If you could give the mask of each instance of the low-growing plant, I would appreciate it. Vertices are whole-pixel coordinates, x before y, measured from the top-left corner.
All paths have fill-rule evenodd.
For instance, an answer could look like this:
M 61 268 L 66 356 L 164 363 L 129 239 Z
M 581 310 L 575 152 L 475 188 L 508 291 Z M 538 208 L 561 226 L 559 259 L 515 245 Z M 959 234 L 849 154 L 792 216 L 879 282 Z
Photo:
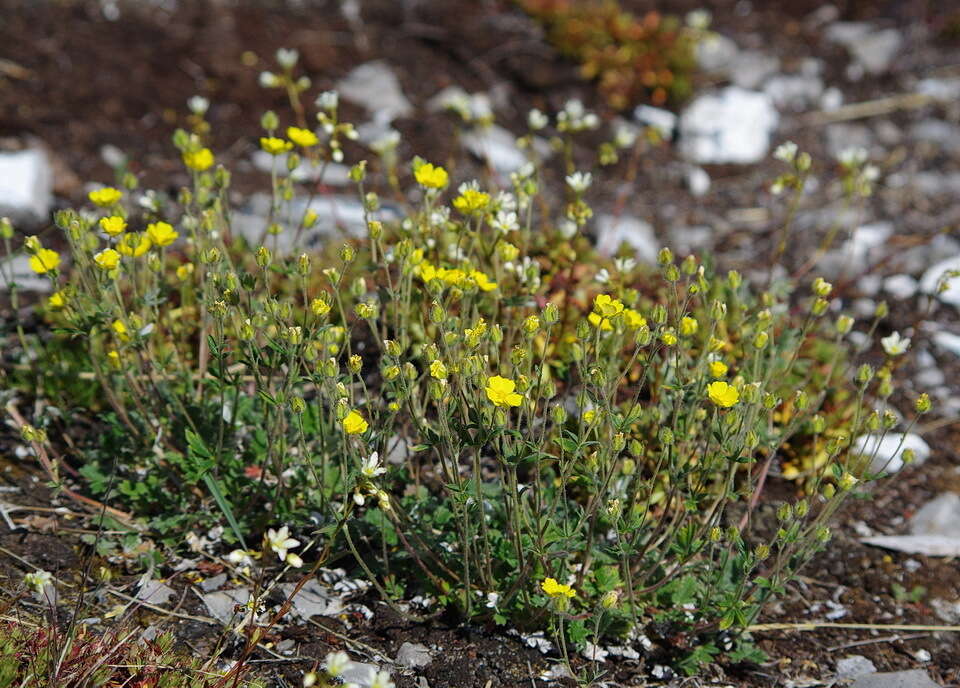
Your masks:
M 299 186 L 286 171 L 341 160 L 354 128 L 339 120 L 336 95 L 320 94 L 316 129 L 309 128 L 300 96 L 310 83 L 294 75 L 295 55 L 284 54 L 281 71 L 261 80 L 291 93 L 297 123 L 285 128 L 274 113 L 264 115 L 261 148 L 274 156 L 271 205 L 260 245 L 233 232 L 229 174 L 204 144 L 206 103 L 192 100 L 195 130 L 173 136 L 191 180 L 174 199 L 151 191 L 139 194 L 133 174 L 90 194 L 91 207 L 57 213 L 72 266 L 33 236 L 24 243 L 35 271 L 49 276 L 56 290 L 44 308 L 58 335 L 82 350 L 111 412 L 101 418 L 106 430 L 88 441 L 84 474 L 104 500 L 117 500 L 171 536 L 222 522 L 236 562 L 247 560 L 259 536 L 280 522 L 322 545 L 309 551 L 351 558 L 387 601 L 419 593 L 466 618 L 553 631 L 563 652 L 611 637 L 633 639 L 653 621 L 661 637 L 698 637 L 678 658 L 688 672 L 728 648 L 709 637 L 746 628 L 830 535 L 828 521 L 846 497 L 871 478 L 870 457 L 851 452 L 851 439 L 864 432 L 885 433 L 899 422 L 887 403 L 893 391 L 891 355 L 880 369 L 859 366 L 846 342 L 854 319 L 832 313 L 831 285 L 818 277 L 807 292 L 781 280 L 757 289 L 735 270 L 719 275 L 710 261 L 661 250 L 655 270 L 597 256 L 589 239 L 591 173 L 573 172 L 560 195 L 544 189 L 536 160 L 511 174 L 506 189 L 471 179 L 454 186 L 448 169 L 416 157 L 398 219 L 388 220 L 371 185 L 376 160 L 351 167 L 369 236 L 345 243 L 319 266 L 315 255 L 281 250 L 280 235 L 299 237 L 319 221 L 311 206 L 293 203 Z M 815 454 L 804 497 L 778 506 L 776 523 L 755 527 L 754 509 L 784 450 L 800 465 Z M 288 530 L 271 530 L 266 540 L 288 567 L 304 565 L 285 545 Z M 38 448 L 45 443 L 43 427 L 27 427 L 24 435 Z M 811 162 L 793 151 L 790 175 L 800 175 Z M 560 117 L 557 136 L 567 141 L 578 133 Z M 735 659 L 755 657 L 742 645 Z
M 562 53 L 578 61 L 584 78 L 596 80 L 600 91 L 611 106 L 623 110 L 643 100 L 658 105 L 685 100 L 692 91 L 692 79 L 696 64 L 694 49 L 699 36 L 698 29 L 687 27 L 679 18 L 650 11 L 640 18 L 623 9 L 617 0 L 518 0 L 518 5 L 545 25 L 548 39 Z

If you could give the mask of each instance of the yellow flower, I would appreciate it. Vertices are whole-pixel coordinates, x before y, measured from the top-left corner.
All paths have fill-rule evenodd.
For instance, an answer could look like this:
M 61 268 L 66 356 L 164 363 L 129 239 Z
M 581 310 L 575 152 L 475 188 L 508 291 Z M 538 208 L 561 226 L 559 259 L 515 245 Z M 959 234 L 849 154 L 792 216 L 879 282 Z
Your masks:
M 453 287 L 459 285 L 467 279 L 466 273 L 462 270 L 458 268 L 450 269 L 441 268 L 436 271 L 436 277 Z
M 633 309 L 625 309 L 623 313 L 627 327 L 630 329 L 638 329 L 647 325 L 646 319 Z
M 707 386 L 709 399 L 716 405 L 723 408 L 728 408 L 736 405 L 739 401 L 739 391 L 733 386 L 723 381 L 716 381 Z
M 327 314 L 331 309 L 330 302 L 320 298 L 316 298 L 311 301 L 311 310 L 315 316 L 322 316 Z
M 115 188 L 111 187 L 105 187 L 100 189 L 89 192 L 88 197 L 95 205 L 102 207 L 109 207 L 117 204 L 123 196 L 122 192 Z
M 481 291 L 488 292 L 497 289 L 497 282 L 493 281 L 484 273 L 480 271 L 475 270 L 470 272 L 470 277 Z
M 691 317 L 686 316 L 681 319 L 680 328 L 681 334 L 685 336 L 690 336 L 694 334 L 698 331 L 698 321 Z
M 434 360 L 430 366 L 430 372 L 431 376 L 437 379 L 446 379 L 448 375 L 448 371 L 444 363 L 439 360 Z
M 726 343 L 724 340 L 713 337 L 711 337 L 708 343 L 709 350 L 714 352 L 719 351 L 726 348 Z
M 421 279 L 425 284 L 437 278 L 437 270 L 429 261 L 423 260 L 417 267 Z
M 64 291 L 60 290 L 53 293 L 48 299 L 48 306 L 53 309 L 60 309 L 66 306 L 66 295 Z
M 289 151 L 293 148 L 293 143 L 276 137 L 260 137 L 260 145 L 262 149 L 271 155 L 277 155 Z
M 709 364 L 709 368 L 711 376 L 718 378 L 724 377 L 727 373 L 728 367 L 724 362 L 720 361 L 713 361 Z
M 414 172 L 415 180 L 422 186 L 426 188 L 441 189 L 447 186 L 449 179 L 448 174 L 444 168 L 440 166 L 435 166 L 430 163 L 424 163 L 417 168 Z
M 100 268 L 104 270 L 112 270 L 117 268 L 121 258 L 119 253 L 115 250 L 111 248 L 107 248 L 94 255 L 93 259 L 95 264 Z
M 515 407 L 520 405 L 522 401 L 522 396 L 514 391 L 517 384 L 513 380 L 499 376 L 490 376 L 487 381 L 487 386 L 485 389 L 488 399 L 497 406 L 511 407 Z
M 146 231 L 148 238 L 156 245 L 162 247 L 170 245 L 177 239 L 179 235 L 169 223 L 159 221 L 148 225 Z
M 315 133 L 307 129 L 295 127 L 288 127 L 286 132 L 288 139 L 297 145 L 305 148 L 314 146 L 318 144 L 319 140 Z
M 453 202 L 454 207 L 463 214 L 473 214 L 483 210 L 487 207 L 491 200 L 489 194 L 473 189 L 465 189 Z
M 606 294 L 600 294 L 595 297 L 594 304 L 594 311 L 606 318 L 612 318 L 621 314 L 624 310 L 624 306 L 621 301 Z
M 128 342 L 130 338 L 129 332 L 125 325 L 121 320 L 117 319 L 112 323 L 111 327 L 121 342 Z
M 117 244 L 117 250 L 123 255 L 135 257 L 139 257 L 148 251 L 151 247 L 151 240 L 147 235 L 140 233 L 126 233 L 120 239 Z
M 678 340 L 675 332 L 672 328 L 668 328 L 661 333 L 660 336 L 661 341 L 667 346 L 672 346 L 676 344 Z
M 119 352 L 115 350 L 110 350 L 107 354 L 108 361 L 112 367 L 117 368 L 121 368 L 121 361 Z
M 186 263 L 177 267 L 176 271 L 176 275 L 179 280 L 185 281 L 191 277 L 195 269 L 193 263 Z
M 613 331 L 613 326 L 611 322 L 608 318 L 603 318 L 598 314 L 592 311 L 588 316 L 588 320 L 590 324 L 601 329 L 601 331 Z
M 30 258 L 29 263 L 30 268 L 38 274 L 44 274 L 59 267 L 61 260 L 59 253 L 53 250 L 45 248 L 38 248 Z
M 215 159 L 212 151 L 208 148 L 202 148 L 198 150 L 185 152 L 182 155 L 183 162 L 189 169 L 201 172 L 205 171 L 213 166 Z
M 563 598 L 570 599 L 576 596 L 575 590 L 569 585 L 558 583 L 554 578 L 546 578 L 541 584 L 541 588 L 546 594 L 552 598 Z
M 99 225 L 104 232 L 110 236 L 117 236 L 124 232 L 127 226 L 127 224 L 124 218 L 119 216 L 111 216 L 107 217 L 104 217 L 99 220 Z
M 368 429 L 368 423 L 357 410 L 351 410 L 349 414 L 344 418 L 342 422 L 344 430 L 347 434 L 360 434 L 364 432 Z

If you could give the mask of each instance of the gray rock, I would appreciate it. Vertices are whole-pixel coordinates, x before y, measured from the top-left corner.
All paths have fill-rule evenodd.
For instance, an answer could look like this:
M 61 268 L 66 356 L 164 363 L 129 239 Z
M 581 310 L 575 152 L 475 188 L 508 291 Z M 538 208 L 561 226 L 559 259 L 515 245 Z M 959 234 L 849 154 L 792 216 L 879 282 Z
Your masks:
M 53 193 L 53 173 L 50 161 L 45 151 L 38 146 L 20 151 L 12 152 L 0 152 L 0 216 L 8 216 L 15 224 L 33 225 L 45 221 L 52 207 Z
M 903 535 L 899 536 L 876 536 L 863 538 L 862 542 L 877 547 L 912 554 L 920 554 L 931 557 L 955 557 L 960 556 L 960 537 L 937 535 Z
M 695 56 L 700 69 L 708 73 L 726 73 L 734 63 L 738 50 L 736 43 L 726 36 L 710 31 L 704 38 L 696 43 Z
M 956 356 L 960 356 L 960 335 L 942 331 L 934 333 L 931 339 L 937 348 L 945 352 L 950 353 Z
M 859 226 L 852 232 L 850 237 L 840 247 L 824 256 L 820 265 L 822 271 L 826 274 L 833 276 L 841 275 L 866 270 L 874 260 L 881 258 L 888 240 L 894 233 L 893 223 L 885 221 L 880 221 Z
M 395 662 L 409 668 L 414 669 L 427 666 L 432 662 L 433 658 L 431 651 L 424 645 L 419 643 L 415 644 L 407 642 L 404 642 L 398 650 Z
M 915 89 L 919 93 L 930 96 L 938 100 L 948 102 L 960 99 L 960 78 L 948 78 L 944 79 L 934 78 L 927 78 L 919 81 Z
M 780 60 L 776 57 L 764 53 L 752 51 L 747 51 L 738 53 L 728 71 L 733 84 L 745 89 L 758 89 L 767 79 L 778 71 L 780 67 Z
M 332 593 L 330 589 L 320 583 L 315 579 L 311 579 L 301 589 L 292 600 L 292 608 L 295 613 L 305 620 L 316 615 L 334 617 L 344 611 L 345 607 L 340 597 Z M 296 584 L 285 584 L 280 587 L 284 594 L 288 597 L 296 590 Z
M 372 684 L 374 677 L 379 670 L 377 666 L 370 664 L 358 662 L 351 662 L 344 670 L 340 677 L 343 679 L 344 684 L 354 684 L 362 688 L 369 688 Z
M 903 42 L 903 37 L 899 31 L 892 28 L 871 33 L 858 39 L 847 45 L 849 51 L 857 62 L 869 73 L 876 75 L 886 72 L 892 63 Z
M 876 673 L 859 677 L 851 686 L 851 688 L 939 688 L 938 684 L 931 680 L 923 670 L 909 670 L 896 672 Z
M 922 194 L 928 196 L 936 196 L 960 194 L 960 173 L 956 172 L 943 173 L 928 171 L 923 171 L 912 175 L 906 175 L 904 181 Z
M 929 458 L 931 451 L 929 446 L 919 435 L 912 433 L 887 433 L 883 435 L 877 434 L 862 435 L 855 439 L 851 447 L 851 451 L 864 456 L 872 457 L 870 471 L 876 473 L 882 471 L 892 474 L 897 472 L 903 468 L 904 464 L 902 456 L 904 450 L 911 449 L 914 453 L 914 462 L 917 466 L 923 463 Z
M 960 536 L 960 494 L 946 492 L 924 504 L 910 519 L 910 532 L 915 535 L 935 535 Z
M 709 247 L 715 234 L 713 227 L 703 225 L 693 226 L 677 227 L 670 230 L 670 240 L 669 245 L 673 247 L 680 255 L 686 255 L 700 251 Z
M 345 78 L 338 82 L 336 87 L 342 97 L 364 107 L 379 120 L 388 122 L 398 117 L 410 116 L 414 109 L 402 90 L 399 80 L 386 61 L 378 60 L 363 64 L 353 69 Z
M 937 617 L 942 621 L 951 625 L 960 624 L 960 600 L 950 601 L 939 598 L 935 598 L 930 601 L 930 605 Z
M 819 76 L 797 75 L 777 75 L 768 80 L 763 88 L 764 92 L 771 97 L 778 108 L 798 111 L 806 109 L 819 100 L 824 90 L 823 80 Z
M 688 160 L 700 164 L 747 164 L 757 162 L 766 156 L 769 149 L 770 139 L 779 122 L 779 116 L 771 99 L 767 94 L 732 86 L 716 92 L 704 94 L 696 98 L 682 113 L 680 119 L 680 151 Z
M 137 594 L 137 599 L 152 605 L 161 606 L 167 603 L 175 594 L 174 590 L 160 581 L 156 580 L 147 580 L 141 587 Z
M 941 261 L 928 268 L 920 280 L 920 290 L 924 293 L 934 295 L 942 302 L 953 306 L 960 307 L 960 275 L 950 278 L 947 282 L 947 288 L 941 292 L 937 290 L 942 280 L 947 277 L 947 273 L 954 271 L 960 271 L 960 254 Z
M 872 129 L 862 124 L 836 123 L 826 126 L 826 141 L 829 152 L 833 157 L 838 157 L 842 151 L 852 148 L 862 148 L 870 152 L 874 145 L 874 135 Z
M 848 680 L 876 672 L 876 667 L 870 660 L 863 656 L 859 655 L 852 655 L 837 661 L 836 680 Z
M 870 24 L 863 22 L 835 22 L 827 26 L 823 35 L 829 41 L 837 43 L 846 46 L 851 44 L 864 37 L 870 32 L 871 28 Z
M 842 91 L 835 87 L 830 87 L 825 89 L 820 98 L 819 105 L 822 110 L 829 112 L 839 109 L 844 104 L 844 96 Z
M 238 605 L 245 605 L 250 599 L 251 595 L 250 590 L 243 588 L 212 592 L 202 595 L 202 599 L 210 614 L 225 625 L 230 624 L 235 617 L 234 608 Z
M 487 163 L 492 169 L 501 174 L 507 175 L 519 169 L 528 162 L 528 156 L 516 145 L 516 137 L 508 130 L 496 124 L 483 127 L 475 127 L 461 134 L 461 142 L 469 151 Z M 551 151 L 549 145 L 541 139 L 534 139 L 534 145 L 541 158 L 549 157 Z
M 925 119 L 913 125 L 909 132 L 911 137 L 915 140 L 931 144 L 950 153 L 960 152 L 960 126 L 935 119 Z
M 294 181 L 301 182 L 311 181 L 333 186 L 345 186 L 353 184 L 349 178 L 349 167 L 340 163 L 330 162 L 313 166 L 304 158 L 293 171 L 288 171 L 286 154 L 274 156 L 262 150 L 258 150 L 251 156 L 251 162 L 257 170 L 269 174 L 273 170 L 274 160 L 276 160 L 276 167 L 279 177 L 290 176 Z
M 215 576 L 202 580 L 199 585 L 204 592 L 211 592 L 221 587 L 225 582 L 227 577 L 226 573 L 222 573 Z
M 911 298 L 916 294 L 919 287 L 918 281 L 910 275 L 904 274 L 890 276 L 883 280 L 883 290 L 898 300 L 905 300 Z
M 616 216 L 604 214 L 596 218 L 597 250 L 607 256 L 613 255 L 624 241 L 630 246 L 641 260 L 650 263 L 656 263 L 659 248 L 653 228 L 648 222 L 632 216 Z

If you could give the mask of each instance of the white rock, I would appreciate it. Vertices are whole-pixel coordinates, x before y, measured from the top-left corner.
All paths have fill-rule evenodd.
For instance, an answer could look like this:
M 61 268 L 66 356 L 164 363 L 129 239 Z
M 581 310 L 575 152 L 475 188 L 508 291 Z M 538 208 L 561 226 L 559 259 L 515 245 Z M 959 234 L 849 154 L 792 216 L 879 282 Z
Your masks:
M 950 78 L 946 79 L 930 78 L 920 80 L 915 88 L 916 92 L 933 97 L 938 100 L 945 101 L 952 101 L 960 99 L 960 78 Z
M 933 334 L 932 339 L 935 346 L 945 352 L 950 353 L 956 356 L 960 356 L 960 335 L 942 331 Z
M 396 118 L 412 115 L 414 108 L 402 90 L 399 80 L 386 61 L 378 60 L 363 64 L 355 68 L 343 79 L 337 83 L 336 87 L 341 97 L 364 107 L 380 121 L 391 121 Z
M 659 248 L 652 225 L 645 221 L 631 216 L 616 216 L 604 214 L 597 217 L 596 223 L 597 241 L 597 249 L 603 254 L 609 256 L 614 254 L 622 243 L 626 242 L 634 251 L 639 258 L 649 263 L 656 263 Z
M 876 473 L 883 471 L 892 474 L 901 470 L 904 465 L 902 458 L 903 451 L 909 449 L 914 452 L 914 462 L 917 466 L 923 463 L 929 458 L 931 451 L 929 445 L 918 435 L 914 433 L 905 434 L 901 433 L 887 433 L 883 435 L 877 434 L 862 435 L 854 440 L 851 448 L 853 452 L 866 456 L 872 456 L 870 471 Z
M 920 554 L 933 557 L 953 557 L 960 556 L 960 537 L 937 535 L 904 535 L 900 536 L 876 536 L 862 539 L 863 543 L 886 549 L 913 554 Z
M 960 494 L 946 492 L 929 501 L 920 508 L 910 519 L 910 532 L 915 535 L 942 535 L 956 537 L 960 536 Z
M 854 58 L 867 72 L 876 75 L 886 72 L 896 56 L 903 41 L 903 37 L 899 31 L 891 28 L 875 32 L 864 36 L 846 46 Z
M 370 688 L 374 677 L 379 670 L 378 666 L 371 664 L 356 662 L 351 662 L 344 670 L 341 675 L 344 684 L 353 684 L 361 688 Z
M 699 197 L 703 196 L 709 191 L 711 184 L 711 180 L 709 175 L 702 167 L 691 166 L 686 169 L 684 173 L 685 182 L 688 188 L 694 196 Z
M 767 94 L 731 86 L 720 91 L 699 96 L 682 113 L 680 119 L 680 151 L 688 159 L 699 164 L 722 163 L 746 164 L 756 162 L 765 157 L 769 149 L 771 135 L 778 125 L 779 115 L 770 98 Z
M 40 146 L 14 152 L 0 152 L 0 217 L 7 216 L 16 224 L 35 224 L 46 220 L 51 208 L 53 197 L 53 173 L 50 161 L 45 151 Z
M 768 80 L 763 88 L 764 92 L 771 97 L 774 103 L 781 109 L 803 110 L 808 108 L 819 100 L 824 90 L 823 80 L 818 76 L 796 75 L 777 75 Z
M 673 137 L 678 121 L 677 115 L 667 110 L 661 109 L 646 105 L 640 105 L 635 108 L 633 115 L 635 120 L 644 126 L 653 127 L 659 130 L 665 138 L 670 139 Z
M 519 169 L 528 161 L 527 155 L 516 146 L 516 137 L 508 130 L 498 125 L 492 125 L 484 127 L 473 128 L 461 134 L 461 142 L 472 153 L 489 164 L 492 169 L 501 174 L 507 175 Z
M 340 163 L 330 162 L 313 166 L 307 159 L 302 159 L 300 163 L 292 172 L 288 171 L 287 162 L 287 154 L 274 156 L 262 150 L 258 150 L 251 156 L 251 162 L 257 170 L 269 174 L 273 169 L 275 159 L 277 174 L 282 177 L 289 176 L 296 182 L 315 182 L 320 181 L 324 184 L 332 186 L 346 186 L 352 184 L 349 175 L 349 167 Z M 321 180 L 321 171 L 323 175 Z
M 763 84 L 765 80 L 777 72 L 781 66 L 778 58 L 764 53 L 748 51 L 738 53 L 728 71 L 733 84 L 745 89 L 757 89 Z
M 930 605 L 937 617 L 946 623 L 951 625 L 960 624 L 960 600 L 950 601 L 939 598 L 935 598 L 930 601 Z
M 919 288 L 919 284 L 917 280 L 910 275 L 902 274 L 887 277 L 883 282 L 883 290 L 898 300 L 905 300 L 914 296 Z
M 840 680 L 853 679 L 867 674 L 876 673 L 876 667 L 870 660 L 863 656 L 859 655 L 852 655 L 837 661 L 836 679 Z
M 6 291 L 10 289 L 11 283 L 16 284 L 19 290 L 40 293 L 48 293 L 52 291 L 51 281 L 45 276 L 36 274 L 29 266 L 29 256 L 18 252 L 10 258 L 0 259 L 0 290 Z
M 925 119 L 913 125 L 910 129 L 910 136 L 915 140 L 931 144 L 943 149 L 948 152 L 953 153 L 960 152 L 960 126 L 935 119 Z
M 889 239 L 894 233 L 894 224 L 886 221 L 880 221 L 859 226 L 852 233 L 850 237 L 837 249 L 828 253 L 821 262 L 821 269 L 831 275 L 845 274 L 866 270 L 874 259 L 879 259 Z
M 960 275 L 949 279 L 945 291 L 938 293 L 938 287 L 942 279 L 946 277 L 948 272 L 955 271 L 960 271 L 960 254 L 941 261 L 928 268 L 920 280 L 920 290 L 924 293 L 934 295 L 942 302 L 955 306 L 960 307 Z
M 733 64 L 738 52 L 737 44 L 726 36 L 710 31 L 704 38 L 696 43 L 695 52 L 696 61 L 701 70 L 708 73 L 725 73 Z
M 871 29 L 870 24 L 863 22 L 834 22 L 827 27 L 824 32 L 824 37 L 829 41 L 841 44 L 845 46 L 853 43 L 864 37 Z

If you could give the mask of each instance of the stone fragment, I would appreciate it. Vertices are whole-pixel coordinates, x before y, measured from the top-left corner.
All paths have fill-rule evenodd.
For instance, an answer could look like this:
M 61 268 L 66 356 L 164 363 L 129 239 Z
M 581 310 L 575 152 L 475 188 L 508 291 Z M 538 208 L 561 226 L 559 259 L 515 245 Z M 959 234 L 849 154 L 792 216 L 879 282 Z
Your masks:
M 864 675 L 875 673 L 876 669 L 875 665 L 868 659 L 861 655 L 852 655 L 837 661 L 836 680 L 847 680 L 857 678 Z
M 409 668 L 414 669 L 427 666 L 434 660 L 431 651 L 424 644 L 404 642 L 398 650 L 395 662 Z
M 960 494 L 945 492 L 926 503 L 910 518 L 910 532 L 915 535 L 939 535 L 960 537 Z
M 889 474 L 897 473 L 903 466 L 902 453 L 908 449 L 914 451 L 914 461 L 916 465 L 922 464 L 929 458 L 931 451 L 929 446 L 919 435 L 912 433 L 887 433 L 882 435 L 878 434 L 860 435 L 853 443 L 851 448 L 853 452 L 872 457 L 870 471 L 876 473 L 883 471 Z
M 0 152 L 0 217 L 7 216 L 16 225 L 35 225 L 45 221 L 51 209 L 53 198 L 53 172 L 50 160 L 46 152 L 40 147 L 33 147 L 13 152 Z
M 757 162 L 766 156 L 769 149 L 771 135 L 779 123 L 779 116 L 770 96 L 764 93 L 731 86 L 719 91 L 698 96 L 680 115 L 680 151 L 689 161 L 701 164 L 747 164 Z
M 909 670 L 896 672 L 880 673 L 875 673 L 859 677 L 851 684 L 851 688 L 939 688 L 939 685 L 930 679 L 928 675 L 922 670 Z
M 597 250 L 607 256 L 614 255 L 622 243 L 626 242 L 634 251 L 639 258 L 649 263 L 655 263 L 659 249 L 652 225 L 645 221 L 631 216 L 617 216 L 605 214 L 596 217 Z
M 386 61 L 378 60 L 360 65 L 352 70 L 347 76 L 338 82 L 336 87 L 341 97 L 364 107 L 377 119 L 384 121 L 391 121 L 396 118 L 410 116 L 415 110 L 403 91 L 398 78 Z

